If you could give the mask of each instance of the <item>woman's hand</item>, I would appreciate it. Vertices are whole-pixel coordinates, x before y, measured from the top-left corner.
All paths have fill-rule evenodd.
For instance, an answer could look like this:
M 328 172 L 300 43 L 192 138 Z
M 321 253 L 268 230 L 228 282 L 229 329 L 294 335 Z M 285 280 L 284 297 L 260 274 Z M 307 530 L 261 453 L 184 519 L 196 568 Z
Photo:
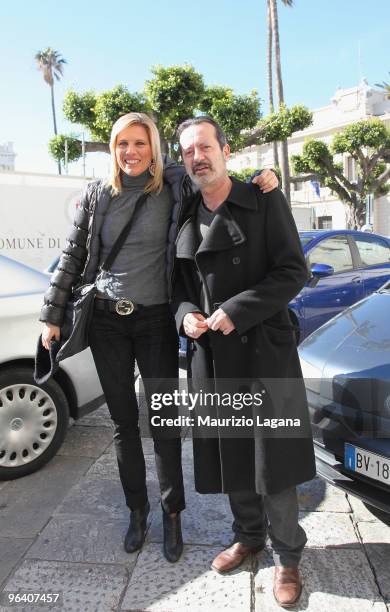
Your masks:
M 42 345 L 49 351 L 51 341 L 53 338 L 58 341 L 60 340 L 60 327 L 53 325 L 49 323 L 44 323 L 42 331 Z

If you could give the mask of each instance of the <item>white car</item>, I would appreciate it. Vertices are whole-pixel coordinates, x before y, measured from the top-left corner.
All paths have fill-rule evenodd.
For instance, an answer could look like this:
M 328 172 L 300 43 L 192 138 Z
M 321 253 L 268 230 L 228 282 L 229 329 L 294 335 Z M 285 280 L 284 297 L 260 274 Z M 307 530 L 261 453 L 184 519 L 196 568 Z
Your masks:
M 103 405 L 105 400 L 92 357 L 89 349 L 61 363 L 58 372 L 44 385 L 36 385 L 33 376 L 36 347 L 42 325 L 38 319 L 44 296 L 49 280 L 48 275 L 0 255 L 0 277 L 1 281 L 0 296 L 0 480 L 7 480 L 30 474 L 38 469 L 52 458 L 61 446 L 68 426 L 69 416 L 76 419 Z

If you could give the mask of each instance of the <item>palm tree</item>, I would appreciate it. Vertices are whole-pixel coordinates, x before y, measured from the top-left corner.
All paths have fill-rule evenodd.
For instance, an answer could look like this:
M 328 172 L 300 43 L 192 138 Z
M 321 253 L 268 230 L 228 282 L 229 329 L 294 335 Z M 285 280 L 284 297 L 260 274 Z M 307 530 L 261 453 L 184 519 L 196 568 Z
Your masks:
M 283 85 L 281 69 L 281 59 L 279 33 L 278 17 L 277 4 L 277 0 L 267 0 L 269 4 L 271 25 L 275 52 L 276 82 L 276 86 L 278 98 L 279 110 L 281 110 L 284 105 L 284 100 Z M 281 143 L 281 169 L 283 190 L 289 205 L 291 205 L 290 190 L 290 177 L 287 140 Z M 285 6 L 293 6 L 293 0 L 281 0 Z
M 381 83 L 376 83 L 375 85 L 385 90 L 387 94 L 387 98 L 390 99 L 390 83 L 384 81 Z M 390 71 L 389 74 L 390 76 Z
M 57 128 L 55 108 L 54 97 L 54 79 L 59 80 L 63 73 L 63 65 L 67 63 L 65 59 L 61 57 L 61 54 L 50 47 L 49 47 L 43 51 L 39 51 L 35 56 L 38 67 L 42 72 L 44 80 L 50 87 L 51 91 L 51 100 L 54 130 L 54 134 L 57 135 Z M 58 161 L 58 173 L 61 174 L 61 165 Z
M 267 27 L 268 31 L 267 40 L 267 73 L 268 89 L 269 111 L 270 114 L 274 113 L 273 90 L 273 68 L 272 64 L 273 60 L 273 37 L 272 24 L 271 13 L 270 0 L 267 0 Z M 278 151 L 278 145 L 276 141 L 273 141 L 273 163 L 274 167 L 279 166 Z

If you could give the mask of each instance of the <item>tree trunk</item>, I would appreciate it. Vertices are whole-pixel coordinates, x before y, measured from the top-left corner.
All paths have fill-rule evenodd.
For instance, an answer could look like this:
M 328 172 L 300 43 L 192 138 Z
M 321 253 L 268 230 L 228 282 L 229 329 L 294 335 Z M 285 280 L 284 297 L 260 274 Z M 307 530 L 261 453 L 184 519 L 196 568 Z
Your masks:
M 360 209 L 358 196 L 355 192 L 351 194 L 352 202 L 347 205 L 348 206 L 347 211 L 348 211 L 347 218 L 347 228 L 355 230 L 359 229 L 359 225 Z
M 273 49 L 272 19 L 271 14 L 270 0 L 267 0 L 267 25 L 268 29 L 267 46 L 267 75 L 268 87 L 269 109 L 270 114 L 274 113 L 273 90 L 273 67 L 272 65 Z M 273 163 L 274 167 L 279 166 L 278 151 L 278 145 L 276 141 L 272 142 L 273 152 Z
M 284 98 L 282 77 L 281 68 L 281 60 L 279 34 L 277 6 L 277 0 L 269 0 L 271 10 L 272 30 L 274 41 L 276 73 L 276 84 L 279 106 L 280 111 L 284 105 Z M 288 152 L 288 148 L 287 141 L 283 141 L 281 148 L 281 161 L 282 187 L 288 203 L 291 207 L 290 188 L 290 178 Z
M 57 130 L 56 115 L 55 111 L 54 92 L 54 86 L 53 83 L 50 87 L 51 91 L 51 100 L 52 112 L 54 128 L 54 134 L 57 135 Z M 58 174 L 61 175 L 61 164 L 59 160 L 58 163 Z
M 168 155 L 168 144 L 166 140 L 161 136 L 160 135 L 161 141 L 161 151 L 164 156 L 164 154 Z

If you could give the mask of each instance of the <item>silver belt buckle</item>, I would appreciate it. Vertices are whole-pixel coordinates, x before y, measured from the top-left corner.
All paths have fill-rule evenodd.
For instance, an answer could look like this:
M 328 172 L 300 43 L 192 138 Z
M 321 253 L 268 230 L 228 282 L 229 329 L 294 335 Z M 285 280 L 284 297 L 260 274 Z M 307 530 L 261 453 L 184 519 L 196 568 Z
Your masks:
M 115 305 L 115 309 L 118 315 L 130 315 L 134 311 L 135 307 L 134 303 L 130 300 L 123 298 L 117 301 Z

